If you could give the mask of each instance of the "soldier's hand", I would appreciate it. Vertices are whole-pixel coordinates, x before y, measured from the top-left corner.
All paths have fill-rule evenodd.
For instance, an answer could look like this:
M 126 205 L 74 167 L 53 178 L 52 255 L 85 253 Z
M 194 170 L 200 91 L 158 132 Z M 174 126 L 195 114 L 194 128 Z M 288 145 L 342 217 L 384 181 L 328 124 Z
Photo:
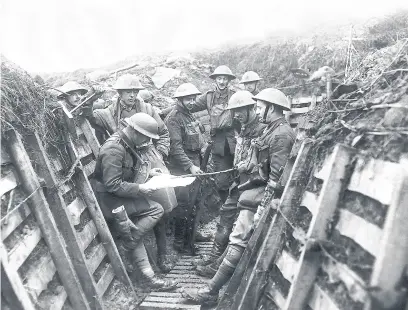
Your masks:
M 146 184 L 140 184 L 139 187 L 139 192 L 142 194 L 146 195 L 150 195 L 155 191 L 158 189 L 151 186 L 146 186 Z
M 190 167 L 190 172 L 194 175 L 198 175 L 203 173 L 203 171 L 198 167 L 194 165 Z
M 160 175 L 164 173 L 162 169 L 158 168 L 154 168 L 150 170 L 149 175 L 152 176 L 156 176 Z
M 243 173 L 247 171 L 247 163 L 243 161 L 239 162 L 236 166 L 236 170 L 237 169 L 239 173 Z
M 105 89 L 101 86 L 97 85 L 93 85 L 91 88 L 93 92 L 99 95 L 100 95 L 105 92 Z

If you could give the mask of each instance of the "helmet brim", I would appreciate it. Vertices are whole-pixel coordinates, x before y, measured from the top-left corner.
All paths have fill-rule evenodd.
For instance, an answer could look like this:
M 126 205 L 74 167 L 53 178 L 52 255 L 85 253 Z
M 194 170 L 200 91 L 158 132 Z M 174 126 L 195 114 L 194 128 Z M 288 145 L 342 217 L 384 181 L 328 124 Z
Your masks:
M 284 110 L 286 111 L 290 111 L 291 109 L 287 107 L 277 104 L 261 98 L 257 98 L 255 95 L 254 97 L 251 97 L 255 100 L 255 104 L 257 100 L 259 100 L 269 104 L 273 104 L 280 107 Z
M 80 91 L 82 96 L 83 95 L 84 95 L 89 91 L 85 88 L 78 88 L 80 89 L 71 90 L 67 92 L 63 93 L 59 93 L 61 94 L 57 95 L 57 99 L 63 99 L 68 95 L 69 95 L 70 92 L 76 91 Z
M 214 79 L 218 76 L 226 76 L 231 80 L 237 79 L 236 78 L 236 76 L 231 74 L 220 74 L 216 73 L 218 74 L 212 74 L 208 76 L 212 79 Z
M 244 80 L 246 81 L 241 80 L 239 83 L 239 84 L 243 84 L 247 83 L 256 82 L 261 80 L 264 78 L 258 78 L 260 79 Z
M 140 127 L 133 127 L 129 121 L 129 118 L 125 118 L 124 121 L 133 129 L 141 134 L 153 139 L 157 139 L 156 140 L 160 139 L 160 136 L 156 134 L 153 134 Z
M 203 94 L 200 92 L 196 92 L 198 93 L 193 93 L 185 95 L 174 95 L 173 98 L 177 98 L 176 99 L 185 97 L 189 96 L 193 96 L 193 95 L 197 96 Z
M 113 86 L 115 87 L 111 87 L 114 89 L 118 91 L 119 90 L 142 90 L 146 88 L 142 86 L 138 87 L 127 88 L 117 87 Z

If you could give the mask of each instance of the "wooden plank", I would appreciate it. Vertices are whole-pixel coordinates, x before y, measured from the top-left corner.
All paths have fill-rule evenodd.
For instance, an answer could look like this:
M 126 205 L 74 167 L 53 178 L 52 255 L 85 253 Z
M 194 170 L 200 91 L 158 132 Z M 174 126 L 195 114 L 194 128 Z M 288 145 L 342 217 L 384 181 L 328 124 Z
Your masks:
M 80 126 L 86 139 L 94 154 L 94 155 L 96 159 L 99 153 L 100 145 L 96 137 L 93 129 L 88 120 L 81 116 L 78 117 L 78 118 Z
M 202 306 L 198 305 L 180 304 L 165 304 L 154 302 L 144 302 L 140 305 L 140 309 L 143 310 L 165 309 L 167 310 L 174 309 L 183 309 L 196 310 L 200 310 Z
M 315 215 L 317 206 L 317 199 L 318 199 L 317 195 L 308 191 L 305 191 L 301 202 L 300 205 L 305 207 L 314 215 Z
M 42 256 L 31 265 L 26 273 L 25 278 L 24 285 L 28 288 L 31 295 L 35 298 L 36 300 L 43 290 L 47 289 L 48 283 L 52 280 L 54 275 L 56 272 L 56 268 L 51 256 L 51 254 L 47 251 L 46 255 Z
M 92 252 L 92 253 L 88 259 L 87 260 L 87 264 L 88 268 L 92 274 L 93 274 L 100 264 L 105 256 L 106 255 L 106 251 L 102 243 L 99 243 L 94 249 Z
M 164 303 L 165 305 L 169 304 L 173 304 L 178 303 L 183 304 L 186 300 L 185 298 L 181 297 L 168 297 L 150 296 L 150 295 L 146 297 L 143 302 L 151 302 Z
M 133 285 L 128 275 L 115 243 L 113 239 L 108 226 L 98 203 L 88 179 L 84 171 L 81 171 L 75 175 L 74 180 L 76 187 L 82 192 L 82 197 L 87 205 L 88 209 L 97 229 L 100 238 L 104 246 L 115 273 L 121 282 L 133 289 Z M 73 161 L 74 160 L 79 157 L 75 147 L 71 139 L 69 147 Z
M 299 268 L 288 294 L 287 302 L 284 309 L 302 309 L 306 304 L 309 293 L 312 288 L 315 279 L 320 265 L 320 252 L 313 250 L 314 240 L 326 240 L 327 236 L 326 227 L 331 220 L 336 209 L 338 200 L 341 194 L 342 183 L 345 176 L 347 167 L 355 151 L 344 145 L 336 145 L 332 153 L 329 157 L 330 161 L 326 163 L 327 167 L 325 178 L 317 203 L 315 215 L 313 217 L 306 237 L 304 249 L 299 259 Z
M 364 303 L 369 299 L 369 295 L 365 289 L 365 284 L 364 280 L 353 271 L 346 265 L 338 262 L 333 261 L 333 260 L 325 254 L 325 259 L 321 267 L 327 274 L 329 278 L 329 283 L 337 283 L 341 281 L 346 287 L 349 295 L 351 299 L 357 302 Z
M 0 180 L 0 197 L 4 196 L 3 195 L 16 188 L 18 185 L 19 184 L 15 175 L 13 171 L 11 170 L 10 169 Z
M 292 283 L 295 275 L 295 271 L 297 270 L 297 265 L 298 263 L 294 257 L 289 253 L 285 250 L 283 250 L 281 254 L 278 258 L 276 262 L 276 265 L 280 270 L 285 279 Z
M 81 136 L 78 140 L 78 153 L 81 158 L 84 158 L 93 153 L 91 148 L 87 142 L 85 136 Z
M 282 294 L 279 290 L 278 288 L 274 287 L 269 290 L 269 293 L 273 299 L 274 303 L 281 309 L 283 309 L 284 306 L 286 301 L 285 297 Z
M 84 251 L 89 245 L 96 236 L 98 233 L 94 222 L 91 219 L 85 226 L 82 231 L 78 232 L 78 242 L 82 251 Z
M 94 159 L 93 161 L 92 161 L 84 166 L 84 168 L 83 168 L 85 173 L 88 178 L 93 174 L 95 170 L 96 162 Z
M 259 250 L 252 254 L 249 260 L 240 285 L 235 295 L 233 305 L 223 304 L 234 309 L 250 310 L 254 308 L 258 302 L 262 294 L 270 266 L 274 262 L 277 253 L 282 246 L 284 238 L 282 233 L 287 226 L 286 217 L 289 216 L 295 206 L 299 203 L 301 199 L 308 180 L 308 176 L 311 172 L 311 162 L 308 157 L 312 149 L 313 141 L 307 138 L 302 144 L 298 155 L 292 169 L 286 186 L 281 197 L 280 208 L 281 212 L 277 213 L 272 222 L 265 228 L 266 232 L 260 241 L 261 243 Z M 217 309 L 223 309 L 220 304 Z M 285 213 L 284 217 L 281 213 Z
M 18 270 L 25 261 L 42 238 L 42 234 L 40 228 L 36 226 L 26 234 L 9 253 L 9 264 L 12 269 Z
M 100 296 L 103 296 L 110 284 L 113 280 L 115 275 L 111 264 L 109 264 L 105 271 L 100 279 L 97 284 L 97 289 Z
M 26 290 L 16 269 L 9 265 L 9 261 L 6 249 L 2 243 L 0 243 L 0 249 L 1 271 L 1 285 L 2 297 L 4 297 L 12 309 L 31 310 L 36 310 Z
M 317 285 L 315 284 L 312 291 L 311 297 L 308 302 L 308 305 L 314 310 L 340 310 L 335 303 L 327 294 L 324 290 Z
M 29 207 L 26 203 L 22 203 L 19 207 L 15 208 L 8 213 L 1 221 L 1 239 L 2 241 L 8 237 L 31 213 L 31 211 Z
M 86 204 L 84 202 L 81 198 L 77 197 L 74 201 L 67 206 L 67 211 L 70 216 L 71 216 L 71 220 L 73 224 L 74 225 L 78 225 L 80 222 L 80 217 L 82 213 L 86 208 Z
M 61 159 L 58 157 L 54 157 L 56 158 L 52 158 L 50 161 L 54 170 L 57 172 L 59 172 L 63 170 L 64 168 L 63 164 L 61 163 Z
M 351 177 L 348 187 L 349 190 L 357 192 L 370 197 L 388 206 L 392 200 L 394 189 L 397 185 L 398 180 L 395 177 L 401 169 L 401 165 L 396 163 L 376 159 L 358 158 L 355 169 Z
M 63 307 L 68 297 L 66 292 L 65 289 L 63 289 L 59 291 L 58 294 L 53 296 L 48 304 L 49 308 L 49 310 L 61 310 Z
M 25 152 L 26 160 L 21 159 L 22 163 L 15 165 L 24 168 L 19 174 L 27 177 L 30 181 L 24 184 L 25 177 L 22 178 L 23 185 L 29 189 L 38 187 L 40 184 L 36 178 L 37 174 L 44 179 L 46 186 L 51 189 L 47 191 L 48 200 L 53 202 L 50 206 L 42 191 L 38 191 L 38 196 L 33 196 L 35 204 L 32 210 L 43 232 L 43 237 L 48 245 L 62 283 L 67 293 L 73 308 L 78 309 L 102 309 L 102 301 L 96 291 L 96 284 L 92 275 L 86 267 L 86 261 L 84 255 L 79 246 L 76 237 L 75 230 L 66 211 L 66 205 L 63 200 L 61 193 L 57 190 L 52 190 L 57 183 L 55 175 L 52 171 L 50 162 L 42 145 L 40 138 L 36 132 L 34 136 L 26 136 L 26 140 L 30 146 L 32 156 L 36 164 L 37 171 L 35 171 L 29 162 L 28 156 Z M 13 149 L 13 153 L 18 154 L 23 153 L 23 147 Z
M 401 167 L 401 173 L 404 172 L 403 178 L 399 185 L 395 189 L 391 203 L 390 203 L 384 225 L 383 235 L 379 243 L 379 248 L 373 270 L 370 283 L 371 286 L 376 286 L 385 291 L 392 291 L 400 281 L 407 265 L 408 249 L 408 227 L 407 223 L 408 215 L 408 174 L 406 168 Z M 398 175 L 395 175 L 395 179 L 402 178 Z M 366 309 L 369 309 L 370 305 L 368 302 Z
M 294 114 L 303 114 L 309 112 L 309 107 L 303 107 L 301 108 L 291 108 L 291 113 Z
M 379 249 L 379 240 L 381 240 L 383 232 L 379 227 L 373 224 L 366 221 L 362 218 L 352 213 L 345 209 L 339 209 L 339 219 L 336 228 L 341 234 L 355 241 L 367 251 L 374 256 L 377 256 Z

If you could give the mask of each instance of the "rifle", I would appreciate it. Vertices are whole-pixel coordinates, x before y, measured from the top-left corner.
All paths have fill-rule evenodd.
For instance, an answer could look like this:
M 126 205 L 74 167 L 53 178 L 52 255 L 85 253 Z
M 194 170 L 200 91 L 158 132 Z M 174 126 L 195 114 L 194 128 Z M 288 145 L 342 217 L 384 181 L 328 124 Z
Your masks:
M 189 232 L 188 233 L 188 247 L 190 247 L 191 252 L 194 257 L 195 253 L 195 247 L 194 247 L 196 231 L 198 225 L 199 219 L 199 211 L 200 211 L 196 205 L 198 195 L 200 190 L 201 181 L 198 177 L 196 180 L 197 184 L 194 191 L 191 195 L 193 204 L 193 211 L 190 219 L 192 219 L 192 225 L 188 225 Z M 212 148 L 212 142 L 210 141 L 207 146 L 203 156 L 203 159 L 200 165 L 200 169 L 205 172 L 206 171 L 210 155 Z

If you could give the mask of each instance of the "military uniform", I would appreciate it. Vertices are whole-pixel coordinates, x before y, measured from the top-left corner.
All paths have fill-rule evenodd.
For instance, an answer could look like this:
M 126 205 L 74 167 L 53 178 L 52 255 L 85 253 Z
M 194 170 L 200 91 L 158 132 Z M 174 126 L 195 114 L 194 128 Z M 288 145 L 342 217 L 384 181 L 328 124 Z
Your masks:
M 93 184 L 93 188 L 105 218 L 109 221 L 112 219 L 112 210 L 123 204 L 129 217 L 138 219 L 145 218 L 148 223 L 148 227 L 146 227 L 146 231 L 153 227 L 161 217 L 164 211 L 161 205 L 144 196 L 139 193 L 139 185 L 133 181 L 138 177 L 138 161 L 124 142 L 118 133 L 115 133 L 102 145 L 96 163 Z M 141 179 L 146 178 L 143 175 Z
M 169 162 L 168 167 L 173 175 L 181 175 L 188 174 L 190 169 L 194 165 L 200 168 L 201 160 L 201 152 L 205 145 L 206 145 L 202 134 L 203 128 L 197 119 L 179 102 L 171 113 L 166 117 L 165 122 L 169 131 L 171 140 L 169 156 Z M 192 199 L 196 198 L 196 194 L 199 190 L 200 182 L 197 180 L 190 185 L 185 187 L 178 187 L 175 189 L 178 203 L 178 205 L 173 211 L 176 220 L 175 231 L 175 242 L 179 243 L 178 247 L 182 247 L 181 243 L 188 242 L 190 236 L 187 236 L 191 231 L 196 211 L 195 203 Z
M 233 118 L 230 110 L 226 110 L 229 99 L 234 92 L 235 91 L 229 89 L 221 92 L 218 88 L 215 90 L 210 90 L 198 97 L 196 104 L 192 110 L 193 113 L 207 109 L 210 116 L 211 131 L 210 133 L 213 144 L 212 149 L 212 158 L 214 165 L 214 170 L 219 171 L 229 169 L 233 167 L 234 152 L 236 143 Z M 222 195 L 227 194 L 228 189 L 232 182 L 231 174 L 225 173 L 217 175 L 215 178 L 216 184 Z M 222 197 L 224 201 L 227 195 Z
M 104 109 L 98 109 L 92 111 L 92 107 L 89 107 L 83 110 L 83 115 L 88 118 L 91 123 L 94 127 L 97 133 L 99 133 L 99 139 L 104 139 L 100 137 L 102 133 L 106 139 L 106 131 L 110 134 L 112 134 L 122 127 L 118 122 L 118 117 L 120 120 L 140 112 L 145 113 L 153 117 L 157 122 L 159 126 L 159 133 L 160 139 L 154 142 L 158 151 L 165 157 L 168 155 L 170 144 L 170 139 L 168 130 L 160 116 L 151 104 L 145 102 L 138 98 L 136 98 L 135 104 L 130 109 L 121 104 L 119 99 L 114 103 Z

